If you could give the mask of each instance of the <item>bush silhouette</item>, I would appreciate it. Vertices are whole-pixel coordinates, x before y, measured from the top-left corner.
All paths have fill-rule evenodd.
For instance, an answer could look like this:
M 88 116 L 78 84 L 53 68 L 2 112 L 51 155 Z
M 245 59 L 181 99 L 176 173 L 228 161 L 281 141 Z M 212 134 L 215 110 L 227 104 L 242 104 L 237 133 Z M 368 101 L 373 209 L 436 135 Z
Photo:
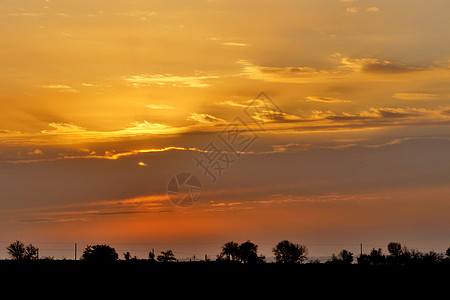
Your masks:
M 159 254 L 157 258 L 158 262 L 167 262 L 176 261 L 176 259 L 174 255 L 172 250 L 168 250 L 166 251 L 162 251 L 160 256 Z
M 155 259 L 155 255 L 153 250 L 149 252 L 148 256 L 148 260 L 153 262 L 157 261 Z
M 107 245 L 96 245 L 92 246 L 88 245 L 85 249 L 81 258 L 82 260 L 96 262 L 109 262 L 113 261 L 118 260 L 118 255 L 115 249 Z
M 132 257 L 130 252 L 128 251 L 124 253 L 123 252 L 124 259 L 128 261 L 129 260 L 137 260 L 137 257 L 136 256 Z
M 360 255 L 357 259 L 357 263 L 362 265 L 366 265 L 377 266 L 384 265 L 386 261 L 386 257 L 382 254 L 382 249 L 380 248 L 377 249 L 373 248 L 370 253 L 371 254 L 364 254 Z
M 25 247 L 24 243 L 23 243 L 19 241 L 16 241 L 12 243 L 6 248 L 7 250 L 9 255 L 15 260 L 37 260 L 39 257 L 39 249 L 31 244 L 30 244 Z
M 352 264 L 353 260 L 354 260 L 353 255 L 353 253 L 349 251 L 344 249 L 338 255 L 332 254 L 331 260 L 330 260 L 326 263 L 341 264 L 346 264 L 344 265 Z

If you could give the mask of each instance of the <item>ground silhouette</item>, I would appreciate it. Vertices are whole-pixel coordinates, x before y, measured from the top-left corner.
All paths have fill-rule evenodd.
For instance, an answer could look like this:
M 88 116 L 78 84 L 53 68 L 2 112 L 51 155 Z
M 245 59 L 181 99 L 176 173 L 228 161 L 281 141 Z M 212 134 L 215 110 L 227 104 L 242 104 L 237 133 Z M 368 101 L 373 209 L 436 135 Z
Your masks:
M 274 263 L 267 263 L 258 252 L 257 244 L 247 241 L 241 244 L 233 242 L 224 243 L 222 251 L 215 260 L 190 261 L 177 261 L 175 254 L 170 249 L 162 252 L 156 260 L 153 250 L 149 254 L 149 259 L 133 259 L 131 253 L 125 255 L 130 259 L 119 259 L 115 249 L 107 245 L 86 246 L 81 260 L 53 259 L 21 259 L 21 255 L 13 255 L 16 249 L 22 254 L 22 243 L 15 242 L 9 259 L 0 261 L 0 278 L 4 286 L 25 282 L 28 290 L 38 291 L 45 287 L 46 292 L 63 289 L 72 293 L 82 291 L 84 295 L 92 295 L 92 291 L 96 291 L 103 296 L 110 294 L 117 296 L 119 291 L 129 297 L 135 292 L 143 293 L 148 292 L 150 296 L 157 292 L 165 291 L 171 295 L 196 296 L 203 295 L 214 296 L 218 293 L 223 296 L 261 297 L 272 294 L 278 297 L 288 297 L 308 290 L 320 296 L 347 297 L 357 289 L 364 291 L 374 297 L 386 298 L 386 295 L 403 298 L 416 295 L 420 292 L 426 293 L 428 298 L 436 298 L 442 293 L 446 293 L 450 275 L 450 250 L 443 253 L 413 251 L 401 246 L 401 251 L 383 254 L 381 249 L 372 249 L 369 254 L 363 254 L 350 264 L 353 253 L 344 249 L 332 258 L 330 263 L 318 263 L 307 260 L 305 246 L 303 259 L 298 259 L 291 242 L 281 241 L 273 249 L 283 249 L 288 246 L 287 254 Z M 213 295 L 209 291 L 215 291 Z
M 403 246 L 397 242 L 390 242 L 387 246 L 388 254 L 383 254 L 381 247 L 377 249 L 373 248 L 368 254 L 363 253 L 356 257 L 356 261 L 353 253 L 345 249 L 341 250 L 338 254 L 332 254 L 331 258 L 324 264 L 331 265 L 343 265 L 380 266 L 397 266 L 440 265 L 450 266 L 450 247 L 443 253 L 438 253 L 433 251 L 423 252 Z M 220 254 L 211 262 L 219 264 L 233 263 L 250 264 L 267 264 L 264 256 L 258 253 L 258 245 L 248 240 L 240 244 L 236 242 L 232 241 L 227 242 L 222 245 Z M 287 240 L 283 240 L 276 244 L 272 250 L 277 264 L 320 264 L 320 262 L 311 260 L 307 260 L 308 248 L 304 245 L 295 244 Z M 23 242 L 19 241 L 15 241 L 6 247 L 9 256 L 12 261 L 20 261 L 24 262 L 39 261 L 58 261 L 52 257 L 39 257 L 39 248 L 31 244 L 25 246 Z M 89 245 L 84 249 L 80 260 L 86 262 L 113 262 L 119 260 L 119 256 L 114 248 L 108 245 L 99 244 L 97 245 Z M 123 254 L 125 261 L 137 261 L 153 263 L 173 263 L 178 261 L 173 251 L 170 249 L 163 251 L 156 258 L 153 250 L 149 252 L 148 259 L 139 259 L 128 251 Z M 210 260 L 205 256 L 205 262 Z

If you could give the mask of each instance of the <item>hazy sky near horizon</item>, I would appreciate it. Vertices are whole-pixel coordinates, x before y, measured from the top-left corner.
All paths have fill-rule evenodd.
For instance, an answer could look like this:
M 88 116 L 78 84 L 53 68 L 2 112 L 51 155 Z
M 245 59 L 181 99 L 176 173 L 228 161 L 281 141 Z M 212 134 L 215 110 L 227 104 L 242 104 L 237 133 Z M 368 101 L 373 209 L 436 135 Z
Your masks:
M 217 242 L 254 240 L 266 243 L 287 239 L 302 243 L 384 243 L 394 240 L 420 247 L 448 247 L 450 242 L 450 30 L 450 2 L 446 0 L 279 0 L 195 0 L 189 1 L 119 0 L 111 1 L 5 0 L 0 3 L 0 226 L 1 242 L 16 240 L 127 242 Z M 166 193 L 168 181 L 179 172 L 190 172 L 201 180 L 203 191 L 200 201 L 193 207 L 183 209 L 169 203 Z M 221 140 L 235 124 L 247 129 L 248 142 L 231 149 Z M 201 168 L 195 159 L 205 159 L 216 145 L 229 161 L 221 161 L 223 170 Z

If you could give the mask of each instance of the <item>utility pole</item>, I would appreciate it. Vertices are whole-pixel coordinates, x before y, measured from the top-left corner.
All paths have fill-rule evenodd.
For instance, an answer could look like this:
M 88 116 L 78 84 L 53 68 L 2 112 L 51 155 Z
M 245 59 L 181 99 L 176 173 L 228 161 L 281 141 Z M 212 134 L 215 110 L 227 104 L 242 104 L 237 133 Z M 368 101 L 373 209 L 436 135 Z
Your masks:
M 360 253 L 362 256 L 363 252 L 363 245 L 361 242 L 360 247 Z
M 74 260 L 77 260 L 77 243 L 75 243 L 74 248 Z

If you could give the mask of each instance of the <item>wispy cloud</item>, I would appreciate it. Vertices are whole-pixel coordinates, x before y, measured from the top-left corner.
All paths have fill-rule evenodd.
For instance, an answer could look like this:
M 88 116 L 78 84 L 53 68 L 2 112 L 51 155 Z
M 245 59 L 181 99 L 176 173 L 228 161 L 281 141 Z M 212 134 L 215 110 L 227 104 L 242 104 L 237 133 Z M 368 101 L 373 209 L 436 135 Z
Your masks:
M 251 107 L 263 107 L 267 104 L 263 101 L 258 99 L 252 99 L 248 100 L 240 101 L 229 100 L 223 101 L 218 104 L 242 108 Z
M 344 103 L 351 102 L 351 100 L 335 98 L 331 97 L 317 96 L 308 96 L 306 97 L 307 101 L 315 102 L 332 103 Z
M 88 131 L 79 126 L 72 123 L 58 123 L 52 122 L 47 125 L 53 129 L 42 130 L 41 133 L 46 134 L 73 134 L 84 133 Z
M 68 92 L 77 93 L 78 91 L 67 85 L 59 84 L 50 84 L 48 85 L 43 85 L 39 86 L 42 88 L 49 89 L 55 89 L 59 91 L 60 92 Z
M 302 120 L 302 118 L 296 115 L 290 114 L 284 112 L 269 110 L 263 110 L 259 112 L 254 112 L 252 116 L 255 120 L 266 122 L 287 122 L 298 121 Z
M 188 121 L 192 121 L 203 124 L 226 123 L 224 122 L 227 122 L 223 119 L 213 116 L 209 114 L 203 113 L 192 113 L 187 119 Z
M 82 82 L 84 83 L 81 83 L 82 86 L 89 87 L 96 87 L 97 85 L 96 84 L 88 83 Z
M 124 80 L 128 82 L 133 86 L 143 86 L 155 84 L 158 85 L 169 85 L 181 87 L 207 87 L 211 85 L 205 82 L 208 80 L 218 78 L 218 76 L 208 75 L 184 76 L 178 76 L 170 74 L 141 74 L 139 75 L 135 75 L 124 77 Z
M 122 13 L 116 13 L 116 15 L 123 16 L 131 17 L 140 19 L 141 21 L 145 21 L 149 18 L 153 17 L 154 16 L 158 14 L 154 11 L 147 11 L 133 10 L 131 11 L 130 11 Z
M 119 130 L 113 131 L 93 131 L 87 130 L 77 125 L 70 123 L 50 123 L 49 125 L 53 129 L 43 130 L 42 129 L 41 133 L 51 135 L 74 136 L 79 135 L 83 138 L 96 138 L 100 139 L 105 138 L 116 138 L 149 134 L 162 134 L 173 133 L 177 131 L 177 129 L 167 125 L 163 124 L 155 123 L 151 123 L 147 121 L 141 122 L 132 122 L 129 126 Z
M 240 60 L 236 63 L 242 65 L 241 77 L 269 82 L 296 83 L 317 83 L 359 81 L 395 81 L 397 82 L 404 77 L 406 81 L 411 79 L 411 74 L 417 73 L 417 77 L 421 74 L 436 78 L 444 78 L 448 77 L 448 68 L 446 64 L 440 67 L 420 67 L 408 65 L 403 63 L 386 60 L 380 60 L 376 58 L 367 57 L 359 58 L 352 58 L 339 53 L 335 53 L 329 58 L 337 63 L 334 66 L 326 68 L 314 68 L 306 66 L 274 67 L 259 66 L 245 60 Z
M 360 7 L 350 7 L 346 8 L 346 11 L 350 13 L 355 13 L 359 11 L 360 11 Z
M 148 135 L 159 135 L 178 134 L 189 129 L 186 127 L 175 127 L 159 123 L 153 123 L 146 121 L 139 122 L 135 121 L 120 129 L 106 131 L 90 130 L 72 123 L 56 122 L 52 122 L 48 124 L 49 129 L 44 129 L 39 132 L 30 133 L 17 131 L 0 130 L 0 134 L 3 138 L 0 140 L 0 144 L 4 144 L 21 146 L 30 145 L 67 145 L 83 143 L 100 143 L 135 138 L 141 138 Z
M 406 92 L 404 93 L 397 93 L 393 94 L 393 97 L 398 99 L 407 100 L 426 100 L 435 99 L 436 97 L 436 95 L 431 93 L 426 93 L 410 92 Z
M 164 104 L 147 104 L 146 107 L 151 109 L 160 110 L 168 110 L 175 109 L 174 107 Z
M 147 213 L 156 213 L 170 209 L 168 206 L 167 195 L 150 195 L 120 200 L 98 201 L 91 202 L 49 206 L 34 208 L 11 211 L 11 215 L 20 214 L 20 218 L 15 222 L 34 223 L 55 223 L 78 222 L 85 222 L 96 218 L 100 216 L 115 215 L 123 215 Z
M 378 12 L 379 10 L 379 8 L 375 6 L 374 6 L 367 8 L 366 11 L 369 12 Z
M 393 146 L 398 145 L 412 141 L 428 141 L 435 140 L 446 141 L 450 141 L 450 138 L 446 137 L 411 137 L 397 138 L 390 140 L 381 142 L 368 139 L 360 139 L 340 140 L 328 141 L 324 143 L 307 143 L 303 144 L 297 143 L 292 143 L 272 145 L 272 150 L 264 152 L 264 154 L 279 153 L 283 153 L 288 152 L 293 153 L 302 152 L 313 149 L 326 149 L 335 150 L 351 148 L 380 148 Z
M 233 42 L 225 42 L 223 43 L 222 44 L 222 45 L 231 46 L 243 47 L 247 47 L 249 45 L 245 43 Z
M 31 17 L 43 17 L 44 15 L 44 13 L 40 12 L 29 12 L 21 11 L 23 12 L 14 13 L 10 13 L 7 15 L 11 16 L 22 17 L 20 16 Z

